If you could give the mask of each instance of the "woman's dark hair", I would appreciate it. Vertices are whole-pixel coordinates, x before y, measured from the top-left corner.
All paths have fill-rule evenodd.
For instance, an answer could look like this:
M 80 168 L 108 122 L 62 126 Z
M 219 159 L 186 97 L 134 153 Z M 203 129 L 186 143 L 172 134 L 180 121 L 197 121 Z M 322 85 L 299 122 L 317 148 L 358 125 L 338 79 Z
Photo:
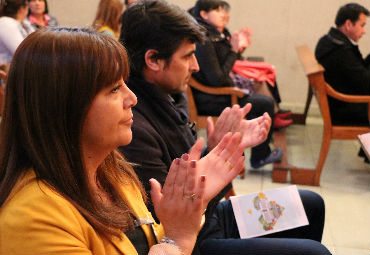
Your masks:
M 107 26 L 111 28 L 112 30 L 118 34 L 119 34 L 120 30 L 121 19 L 123 8 L 124 7 L 121 1 L 119 0 L 100 0 L 97 11 L 95 19 L 93 22 L 93 26 L 97 29 L 99 29 L 103 26 Z
M 44 14 L 48 14 L 49 13 L 48 9 L 48 5 L 47 0 L 41 0 L 44 1 L 45 5 L 45 7 Z M 31 11 L 30 7 L 29 9 L 28 16 L 32 14 Z M 31 2 L 33 0 L 28 0 L 28 2 Z
M 369 16 L 369 10 L 368 10 L 364 7 L 356 3 L 350 3 L 341 7 L 338 11 L 335 21 L 336 26 L 339 27 L 341 26 L 349 19 L 353 24 L 358 20 L 361 13 L 366 14 L 364 15 Z
M 122 78 L 127 79 L 129 72 L 128 56 L 123 46 L 112 38 L 100 34 L 91 29 L 84 28 L 55 27 L 39 30 L 29 35 L 20 45 L 16 51 L 11 64 L 8 77 L 5 107 L 1 123 L 0 136 L 0 208 L 5 202 L 18 179 L 26 172 L 33 168 L 38 180 L 44 182 L 71 202 L 97 231 L 108 236 L 114 235 L 119 236 L 121 232 L 131 228 L 133 224 L 129 208 L 119 194 L 123 183 L 134 183 L 139 187 L 145 197 L 142 186 L 131 167 L 116 150 L 110 153 L 99 167 L 97 173 L 97 184 L 109 194 L 116 207 L 108 208 L 97 200 L 88 181 L 82 154 L 81 135 L 85 119 L 93 100 L 99 91 Z
M 122 17 L 122 24 L 120 40 L 126 48 L 130 57 L 131 71 L 137 74 L 141 74 L 145 66 L 145 54 L 150 48 L 159 51 L 155 58 L 160 59 L 164 59 L 168 64 L 173 54 L 184 40 L 188 40 L 193 43 L 203 42 L 205 38 L 204 30 L 195 20 L 191 15 L 177 6 L 166 1 L 158 0 L 150 0 L 146 1 L 139 1 L 125 11 Z
M 204 11 L 207 12 L 218 9 L 221 7 L 223 8 L 226 7 L 230 7 L 230 6 L 227 2 L 219 0 L 198 0 L 195 5 L 194 10 L 194 16 L 198 18 L 200 17 L 200 11 Z
M 28 0 L 5 0 L 2 4 L 0 11 L 0 16 L 2 16 L 15 17 L 19 9 L 23 6 L 27 6 L 28 2 Z

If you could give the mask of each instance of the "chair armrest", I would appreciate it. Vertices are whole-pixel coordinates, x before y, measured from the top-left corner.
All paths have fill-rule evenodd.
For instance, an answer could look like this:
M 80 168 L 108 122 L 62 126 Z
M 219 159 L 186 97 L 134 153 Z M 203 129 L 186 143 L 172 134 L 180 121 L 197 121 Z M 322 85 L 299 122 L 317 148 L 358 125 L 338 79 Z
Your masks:
M 326 85 L 327 93 L 328 95 L 338 100 L 351 103 L 366 103 L 370 104 L 370 96 L 358 95 L 351 95 L 345 94 L 338 92 L 332 88 L 329 84 Z
M 219 88 L 210 87 L 203 85 L 192 77 L 191 77 L 188 83 L 189 86 L 198 90 L 205 93 L 217 95 L 235 95 L 239 98 L 243 97 L 245 95 L 242 90 L 236 87 L 217 87 Z

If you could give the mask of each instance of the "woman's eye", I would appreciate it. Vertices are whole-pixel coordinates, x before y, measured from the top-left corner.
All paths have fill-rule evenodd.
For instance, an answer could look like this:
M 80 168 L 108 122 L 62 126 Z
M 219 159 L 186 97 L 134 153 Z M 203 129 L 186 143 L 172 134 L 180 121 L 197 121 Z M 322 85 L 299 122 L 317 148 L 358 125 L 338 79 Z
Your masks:
M 122 86 L 123 85 L 119 85 L 115 87 L 114 87 L 111 92 L 114 93 L 118 92 L 118 91 Z

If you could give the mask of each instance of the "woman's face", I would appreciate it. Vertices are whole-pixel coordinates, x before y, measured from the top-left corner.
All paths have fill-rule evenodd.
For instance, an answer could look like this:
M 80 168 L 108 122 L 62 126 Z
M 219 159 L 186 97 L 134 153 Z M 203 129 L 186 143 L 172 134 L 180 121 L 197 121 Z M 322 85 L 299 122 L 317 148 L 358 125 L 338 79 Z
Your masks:
M 137 99 L 135 95 L 126 85 L 122 79 L 117 82 L 109 86 L 104 88 L 97 94 L 92 103 L 85 120 L 82 133 L 82 145 L 84 149 L 96 151 L 106 151 L 110 152 L 120 146 L 129 144 L 132 139 L 132 135 L 131 126 L 133 122 L 133 116 L 131 108 L 137 103 Z
M 43 0 L 30 0 L 29 2 L 29 6 L 31 14 L 37 15 L 44 14 L 45 10 L 45 1 Z
M 217 9 L 215 9 L 208 12 L 202 11 L 201 10 L 201 15 L 204 20 L 208 23 L 212 25 L 217 28 L 223 27 L 224 26 L 225 18 L 225 13 L 221 6 Z

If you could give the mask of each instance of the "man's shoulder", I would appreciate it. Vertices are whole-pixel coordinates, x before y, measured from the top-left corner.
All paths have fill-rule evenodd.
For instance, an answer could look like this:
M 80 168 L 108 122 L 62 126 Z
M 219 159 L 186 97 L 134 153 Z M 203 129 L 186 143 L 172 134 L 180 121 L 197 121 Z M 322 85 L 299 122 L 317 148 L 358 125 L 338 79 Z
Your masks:
M 330 55 L 334 52 L 340 52 L 344 50 L 352 48 L 350 43 L 344 34 L 337 29 L 335 28 L 331 28 L 329 32 L 325 35 L 320 38 L 316 46 L 315 53 L 315 55 L 319 62 L 326 57 Z

